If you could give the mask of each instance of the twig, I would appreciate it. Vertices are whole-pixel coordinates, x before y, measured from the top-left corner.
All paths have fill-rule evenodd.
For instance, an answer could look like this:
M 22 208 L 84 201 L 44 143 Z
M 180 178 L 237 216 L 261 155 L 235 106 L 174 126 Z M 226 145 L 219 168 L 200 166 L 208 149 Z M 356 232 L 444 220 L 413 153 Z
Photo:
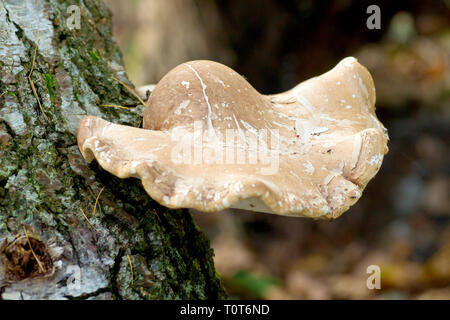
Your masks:
M 142 116 L 137 126 L 135 127 L 140 128 L 141 124 L 143 120 L 143 118 Z
M 108 104 L 102 104 L 99 106 L 103 107 L 107 107 L 118 108 L 129 110 L 131 108 L 127 107 L 118 105 Z
M 31 75 L 34 69 L 35 62 L 37 51 L 38 46 L 39 42 L 39 28 L 36 33 L 36 45 L 34 53 L 32 60 L 32 64 L 31 69 L 28 76 L 30 78 Z
M 28 234 L 27 234 L 25 226 L 23 226 L 23 229 L 28 242 L 28 244 L 33 255 L 38 264 L 40 269 L 41 269 L 42 273 L 45 273 L 45 270 L 37 256 L 34 251 L 31 244 Z
M 96 198 L 93 210 L 92 216 L 95 216 L 96 210 L 96 209 L 98 202 L 100 196 L 105 187 L 103 187 L 98 194 Z
M 113 76 L 112 78 L 117 81 L 122 85 L 132 94 L 139 100 L 141 104 L 145 106 L 145 102 L 142 100 L 138 94 L 123 82 L 122 81 L 118 79 Z
M 28 79 L 34 95 L 38 103 L 40 109 L 43 114 L 44 117 L 49 124 L 50 122 L 47 116 L 44 111 L 36 91 L 33 80 L 31 79 L 31 75 L 34 70 L 36 56 L 38 47 L 39 39 L 39 29 L 37 30 L 36 41 L 36 45 L 34 53 L 32 60 L 32 64 L 31 69 L 28 76 Z
M 95 229 L 95 228 L 91 223 L 87 216 L 85 214 L 82 208 L 80 208 L 80 210 L 83 216 L 91 227 Z
M 131 278 L 131 286 L 132 288 L 134 284 L 133 282 L 134 274 L 133 270 L 133 266 L 129 255 L 127 255 L 127 258 L 130 266 Z
M 29 77 L 30 84 L 34 95 L 38 103 L 40 109 L 43 114 L 44 117 L 49 124 L 50 122 L 47 116 L 44 111 L 37 94 L 37 92 L 34 85 L 33 80 Z
M 139 100 L 141 104 L 145 106 L 145 103 L 137 93 L 124 83 L 118 79 L 114 77 L 112 77 L 113 79 L 117 81 L 126 88 L 132 94 Z M 142 121 L 142 118 L 137 126 L 139 128 Z
M 95 198 L 95 196 L 91 189 L 92 188 L 88 188 L 88 190 L 92 197 Z

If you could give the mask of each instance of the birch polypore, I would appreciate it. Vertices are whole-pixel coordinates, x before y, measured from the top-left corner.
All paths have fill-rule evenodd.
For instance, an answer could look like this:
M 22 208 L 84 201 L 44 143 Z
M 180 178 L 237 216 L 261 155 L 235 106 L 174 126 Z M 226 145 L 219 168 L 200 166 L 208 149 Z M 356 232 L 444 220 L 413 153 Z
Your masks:
M 219 211 L 230 207 L 285 215 L 332 219 L 338 217 L 359 199 L 364 188 L 377 172 L 387 151 L 387 132 L 375 114 L 375 87 L 369 72 L 353 58 L 346 58 L 329 72 L 301 83 L 289 91 L 272 95 L 261 95 L 244 78 L 228 67 L 212 61 L 192 61 L 179 65 L 168 73 L 152 91 L 144 112 L 143 129 L 114 124 L 93 116 L 85 116 L 78 129 L 78 145 L 88 163 L 95 158 L 104 169 L 121 178 L 135 177 L 141 180 L 146 191 L 153 199 L 170 208 L 194 208 L 201 211 Z

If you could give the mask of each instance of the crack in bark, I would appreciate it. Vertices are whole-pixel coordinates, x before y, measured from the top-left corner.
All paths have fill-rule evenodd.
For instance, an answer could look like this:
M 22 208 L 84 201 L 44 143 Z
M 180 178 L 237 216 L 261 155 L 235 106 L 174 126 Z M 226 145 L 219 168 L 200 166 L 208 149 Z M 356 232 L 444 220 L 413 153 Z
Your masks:
M 88 300 L 88 299 L 93 297 L 98 296 L 105 293 L 112 293 L 110 288 L 108 287 L 104 287 L 106 288 L 99 288 L 97 291 L 79 296 L 64 295 L 64 297 L 68 299 L 69 300 Z
M 111 278 L 111 291 L 112 293 L 117 299 L 122 300 L 122 297 L 119 292 L 119 287 L 117 282 L 117 278 L 119 274 L 120 270 L 120 265 L 122 260 L 125 253 L 125 250 L 121 247 L 115 259 L 114 265 L 112 269 Z

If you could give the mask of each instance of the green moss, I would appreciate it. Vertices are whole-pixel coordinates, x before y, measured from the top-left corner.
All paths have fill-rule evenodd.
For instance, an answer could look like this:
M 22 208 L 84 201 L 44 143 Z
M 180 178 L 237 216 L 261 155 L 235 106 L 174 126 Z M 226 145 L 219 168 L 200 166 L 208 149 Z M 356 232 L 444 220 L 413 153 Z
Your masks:
M 91 50 L 90 53 L 90 55 L 95 62 L 99 62 L 101 60 L 99 55 L 93 50 Z
M 52 104 L 56 103 L 55 102 L 54 87 L 55 89 L 56 84 L 55 79 L 51 74 L 47 73 L 46 73 L 42 76 L 44 76 L 45 84 L 48 90 L 51 100 Z

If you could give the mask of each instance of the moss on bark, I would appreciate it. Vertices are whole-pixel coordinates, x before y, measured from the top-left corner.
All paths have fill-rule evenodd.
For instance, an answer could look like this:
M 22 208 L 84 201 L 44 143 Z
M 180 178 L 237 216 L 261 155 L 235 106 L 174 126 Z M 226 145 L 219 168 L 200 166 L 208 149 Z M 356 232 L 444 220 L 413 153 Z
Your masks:
M 53 261 L 54 269 L 50 276 L 30 278 L 20 282 L 8 280 L 4 254 L 0 260 L 0 294 L 5 298 L 92 298 L 97 296 L 120 299 L 217 299 L 225 296 L 214 267 L 209 241 L 198 229 L 187 210 L 169 210 L 160 206 L 147 196 L 138 180 L 132 179 L 121 180 L 108 174 L 95 164 L 87 166 L 76 145 L 76 128 L 84 115 L 92 114 L 113 122 L 131 125 L 139 124 L 143 106 L 123 87 L 113 77 L 132 85 L 127 78 L 119 50 L 111 35 L 111 13 L 100 0 L 71 1 L 70 5 L 77 5 L 81 10 L 80 29 L 69 30 L 66 22 L 69 17 L 66 0 L 34 0 L 18 1 L 0 0 L 0 140 L 0 239 L 11 243 L 15 235 L 23 233 L 23 225 L 28 225 L 46 244 Z M 129 110 L 99 107 L 102 103 L 129 106 Z M 96 215 L 91 215 L 96 198 L 103 186 Z M 31 80 L 36 88 L 36 97 L 32 89 Z M 88 223 L 80 209 L 87 215 Z

